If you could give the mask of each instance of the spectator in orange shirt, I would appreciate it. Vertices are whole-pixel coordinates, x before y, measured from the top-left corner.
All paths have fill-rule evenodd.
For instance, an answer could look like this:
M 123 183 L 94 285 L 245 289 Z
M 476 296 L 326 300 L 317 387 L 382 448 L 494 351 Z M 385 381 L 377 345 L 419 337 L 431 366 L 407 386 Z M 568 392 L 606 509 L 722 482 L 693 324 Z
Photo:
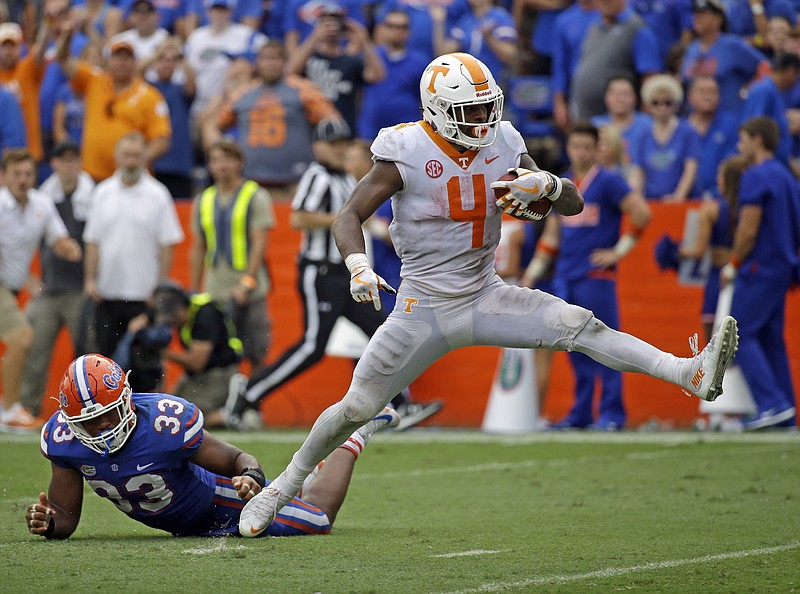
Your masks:
M 39 98 L 40 87 L 45 68 L 44 53 L 51 30 L 46 21 L 40 27 L 36 40 L 25 57 L 20 57 L 23 38 L 21 27 L 17 23 L 9 22 L 0 24 L 0 84 L 15 95 L 21 107 L 27 131 L 28 148 L 37 161 L 41 161 L 43 154 L 40 125 Z
M 172 134 L 167 105 L 161 93 L 137 74 L 134 49 L 130 43 L 125 41 L 112 42 L 106 47 L 107 59 L 105 71 L 71 57 L 69 51 L 72 28 L 68 23 L 62 27 L 58 42 L 56 58 L 76 93 L 85 98 L 85 116 L 82 143 L 84 169 L 98 182 L 111 176 L 115 169 L 114 150 L 118 140 L 131 132 L 140 132 L 147 140 L 146 159 L 148 166 L 169 149 Z

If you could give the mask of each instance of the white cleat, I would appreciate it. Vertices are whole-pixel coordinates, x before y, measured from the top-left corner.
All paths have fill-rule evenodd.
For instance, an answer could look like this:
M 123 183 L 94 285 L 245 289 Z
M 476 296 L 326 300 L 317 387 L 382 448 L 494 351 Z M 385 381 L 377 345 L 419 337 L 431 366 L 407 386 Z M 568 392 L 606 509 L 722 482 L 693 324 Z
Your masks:
M 240 534 L 244 537 L 252 538 L 258 536 L 271 525 L 277 514 L 292 498 L 270 484 L 247 503 L 241 513 L 238 526 Z
M 695 355 L 689 386 L 683 391 L 707 401 L 714 401 L 722 392 L 722 384 L 725 371 L 734 357 L 738 347 L 737 321 L 732 317 L 727 315 L 722 321 L 718 329 L 702 352 L 697 353 L 697 334 L 690 338 L 690 344 Z
M 401 416 L 393 407 L 385 407 L 381 413 L 373 418 L 371 422 L 377 421 L 380 423 L 376 425 L 378 430 L 397 427 L 401 421 Z

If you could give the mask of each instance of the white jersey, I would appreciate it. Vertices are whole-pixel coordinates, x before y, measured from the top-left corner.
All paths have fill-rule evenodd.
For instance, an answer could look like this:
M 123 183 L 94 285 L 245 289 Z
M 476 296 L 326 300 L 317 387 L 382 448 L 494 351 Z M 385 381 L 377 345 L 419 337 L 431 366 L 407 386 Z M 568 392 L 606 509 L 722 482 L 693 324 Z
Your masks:
M 508 121 L 498 123 L 495 143 L 478 151 L 469 150 L 461 153 L 434 131 L 428 123 L 419 121 L 381 130 L 371 147 L 375 159 L 394 162 L 403 180 L 403 189 L 392 198 L 393 214 L 390 232 L 394 246 L 402 261 L 401 277 L 411 288 L 429 295 L 448 297 L 474 293 L 490 281 L 494 274 L 494 253 L 500 238 L 501 210 L 497 207 L 490 184 L 502 176 L 508 168 L 517 167 L 526 149 L 521 136 Z

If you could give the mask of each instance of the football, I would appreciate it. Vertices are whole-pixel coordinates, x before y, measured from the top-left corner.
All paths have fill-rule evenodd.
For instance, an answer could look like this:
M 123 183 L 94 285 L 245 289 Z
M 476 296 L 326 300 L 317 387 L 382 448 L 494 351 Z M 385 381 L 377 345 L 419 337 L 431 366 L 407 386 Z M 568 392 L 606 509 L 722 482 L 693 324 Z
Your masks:
M 537 221 L 543 219 L 551 212 L 553 204 L 549 199 L 544 198 L 531 202 L 525 207 L 511 207 L 503 210 L 511 216 L 517 219 L 525 221 Z M 510 197 L 510 190 L 500 188 L 496 188 L 494 191 L 496 202 Z M 507 172 L 500 177 L 498 181 L 510 181 L 516 179 L 517 174 L 513 172 Z

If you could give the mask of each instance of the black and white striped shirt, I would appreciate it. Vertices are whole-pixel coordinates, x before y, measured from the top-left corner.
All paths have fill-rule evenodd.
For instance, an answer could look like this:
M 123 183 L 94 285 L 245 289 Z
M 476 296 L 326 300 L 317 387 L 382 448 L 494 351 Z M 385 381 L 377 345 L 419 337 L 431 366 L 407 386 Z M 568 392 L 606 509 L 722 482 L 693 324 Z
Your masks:
M 355 187 L 357 181 L 351 175 L 329 169 L 317 162 L 313 162 L 300 179 L 292 205 L 293 211 L 301 211 L 323 213 L 338 213 Z M 341 264 L 342 258 L 337 248 L 330 228 L 321 229 L 304 229 L 300 249 L 300 256 L 313 261 Z

